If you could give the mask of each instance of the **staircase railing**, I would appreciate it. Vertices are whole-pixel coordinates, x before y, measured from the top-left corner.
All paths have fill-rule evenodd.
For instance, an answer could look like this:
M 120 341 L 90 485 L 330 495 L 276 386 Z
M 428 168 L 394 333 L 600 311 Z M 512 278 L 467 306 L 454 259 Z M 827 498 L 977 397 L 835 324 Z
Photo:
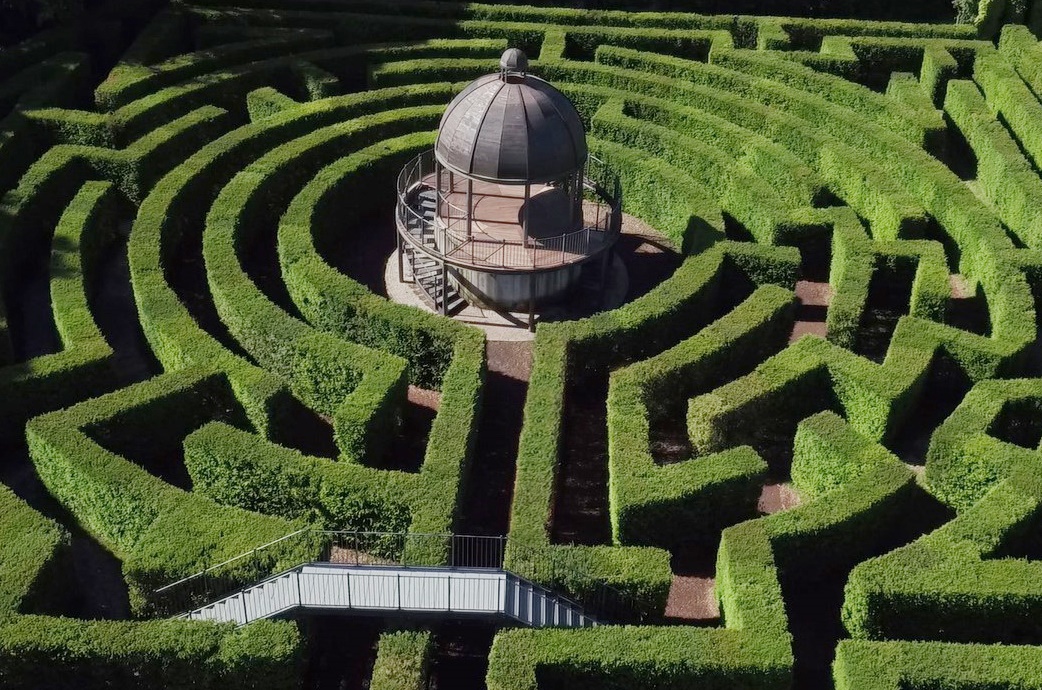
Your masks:
M 272 577 L 271 573 L 286 573 L 306 563 L 330 563 L 357 566 L 436 567 L 503 571 L 507 540 L 504 536 L 404 533 L 393 532 L 333 531 L 305 528 L 213 565 L 155 590 L 152 597 L 158 612 L 170 615 L 189 611 L 248 589 Z M 563 593 L 533 582 L 551 596 L 585 611 L 602 621 L 640 623 L 647 615 L 628 594 L 603 582 L 586 582 L 583 591 Z M 524 561 L 549 582 L 562 583 L 574 578 L 575 572 L 562 572 L 542 548 L 524 554 Z M 241 564 L 252 561 L 261 564 L 278 564 L 245 580 L 228 575 L 229 570 L 242 572 Z M 296 562 L 287 562 L 285 558 L 297 558 Z M 512 547 L 513 555 L 520 552 Z

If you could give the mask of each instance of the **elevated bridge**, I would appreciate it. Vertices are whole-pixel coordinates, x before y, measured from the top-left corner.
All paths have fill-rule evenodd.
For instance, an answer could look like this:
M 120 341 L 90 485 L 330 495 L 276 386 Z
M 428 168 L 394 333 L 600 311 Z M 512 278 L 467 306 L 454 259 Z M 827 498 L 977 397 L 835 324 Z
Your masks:
M 186 619 L 245 624 L 258 620 L 324 613 L 410 618 L 469 619 L 481 618 L 504 625 L 581 628 L 605 624 L 605 618 L 599 612 L 503 568 L 504 537 L 337 532 L 304 529 L 157 590 L 154 595 L 161 605 Z M 244 587 L 231 574 L 245 564 L 284 562 L 295 554 L 310 554 L 300 564 Z M 618 594 L 606 587 L 597 594 L 598 608 L 606 611 L 609 600 L 614 610 L 620 610 Z
M 599 623 L 575 603 L 503 569 L 359 566 L 328 563 L 311 563 L 291 569 L 188 612 L 185 616 L 191 619 L 244 624 L 261 619 L 293 616 L 302 613 L 330 612 L 401 617 L 485 618 L 534 627 L 592 627 Z

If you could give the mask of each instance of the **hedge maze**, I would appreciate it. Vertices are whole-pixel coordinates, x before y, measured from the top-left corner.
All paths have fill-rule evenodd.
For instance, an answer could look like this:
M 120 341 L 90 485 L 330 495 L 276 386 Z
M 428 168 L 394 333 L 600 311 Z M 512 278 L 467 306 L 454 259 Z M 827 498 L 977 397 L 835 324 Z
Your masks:
M 1042 373 L 1036 306 L 1042 291 L 1042 51 L 1042 3 L 989 3 L 979 26 L 583 10 L 400 0 L 203 0 L 166 6 L 138 32 L 107 18 L 45 32 L 0 54 L 0 425 L 5 458 L 0 495 L 0 684 L 13 688 L 317 688 L 311 628 L 287 620 L 229 626 L 177 620 L 156 589 L 311 524 L 326 529 L 435 534 L 493 529 L 466 518 L 481 495 L 481 425 L 505 402 L 485 394 L 491 366 L 482 331 L 383 298 L 350 254 L 383 263 L 391 251 L 394 179 L 404 162 L 431 146 L 444 105 L 469 81 L 494 69 L 501 51 L 515 45 L 580 108 L 593 152 L 621 174 L 627 212 L 655 228 L 678 253 L 672 275 L 619 308 L 579 320 L 539 324 L 506 505 L 496 506 L 507 525 L 506 567 L 582 601 L 606 581 L 634 605 L 623 624 L 586 629 L 501 629 L 481 669 L 490 690 L 615 687 L 882 690 L 942 688 L 1042 688 Z M 383 629 L 366 682 L 375 690 L 422 688 L 437 665 L 438 626 Z M 117 559 L 123 609 L 92 616 L 82 602 L 96 597 L 76 560 L 106 551 Z M 296 543 L 226 567 L 220 576 L 243 585 L 316 556 L 319 545 Z M 672 612 L 694 577 L 720 610 L 692 621 Z M 410 562 L 447 563 L 439 548 L 413 548 Z M 594 398 L 594 423 L 581 430 L 575 401 Z M 436 400 L 426 423 L 416 424 L 417 395 Z M 587 434 L 591 455 L 578 458 L 567 441 Z

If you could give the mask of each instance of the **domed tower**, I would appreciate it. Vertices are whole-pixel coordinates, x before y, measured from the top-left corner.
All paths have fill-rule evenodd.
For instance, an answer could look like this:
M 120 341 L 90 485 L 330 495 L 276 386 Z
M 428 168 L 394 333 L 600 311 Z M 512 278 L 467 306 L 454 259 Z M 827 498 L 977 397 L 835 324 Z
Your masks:
M 551 84 L 531 74 L 525 53 L 509 48 L 501 58 L 499 72 L 476 79 L 451 101 L 442 117 L 434 149 L 418 156 L 403 169 L 398 182 L 399 279 L 405 280 L 405 266 L 435 307 L 445 314 L 463 300 L 503 312 L 527 308 L 531 327 L 537 306 L 565 297 L 580 277 L 583 265 L 595 258 L 602 259 L 602 271 L 621 228 L 621 200 L 618 182 L 605 167 L 589 155 L 583 123 L 571 101 Z M 599 173 L 593 180 L 586 171 L 596 165 Z

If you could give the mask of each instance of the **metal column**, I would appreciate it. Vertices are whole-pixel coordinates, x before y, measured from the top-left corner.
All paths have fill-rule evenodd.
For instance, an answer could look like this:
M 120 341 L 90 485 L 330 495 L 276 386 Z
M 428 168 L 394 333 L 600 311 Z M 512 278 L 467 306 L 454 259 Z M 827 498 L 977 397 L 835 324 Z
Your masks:
M 470 239 L 472 235 L 473 196 L 473 180 L 468 178 L 467 181 L 467 194 L 466 211 L 467 215 L 466 220 L 467 238 Z
M 396 229 L 397 251 L 398 273 L 398 277 L 399 283 L 404 283 L 404 276 L 403 255 L 404 249 L 400 231 Z
M 447 267 L 445 261 L 441 260 L 441 294 L 440 298 L 441 302 L 441 313 L 443 316 L 447 316 Z
M 528 244 L 529 230 L 530 200 L 530 184 L 526 183 L 524 186 L 523 222 L 523 246 L 527 248 Z
M 529 274 L 529 323 L 528 325 L 530 332 L 535 332 L 535 327 L 534 315 L 535 307 L 535 275 Z

